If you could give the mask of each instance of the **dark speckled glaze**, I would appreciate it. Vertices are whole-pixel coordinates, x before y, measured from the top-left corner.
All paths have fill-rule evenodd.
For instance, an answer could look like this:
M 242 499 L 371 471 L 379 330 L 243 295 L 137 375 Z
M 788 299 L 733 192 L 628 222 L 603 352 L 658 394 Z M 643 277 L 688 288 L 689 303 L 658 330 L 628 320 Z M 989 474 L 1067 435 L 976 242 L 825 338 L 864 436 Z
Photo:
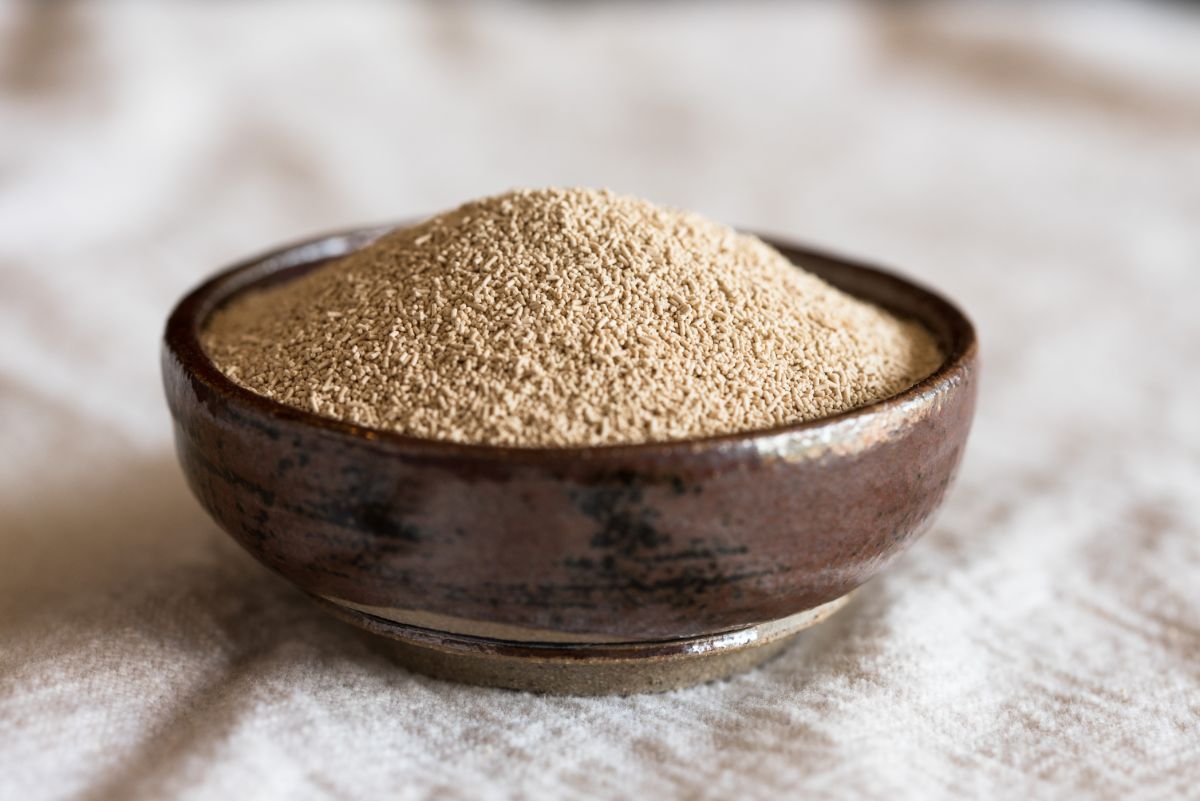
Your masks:
M 164 377 L 181 464 L 196 495 L 216 521 L 262 562 L 313 595 L 360 607 L 408 610 L 462 623 L 463 634 L 479 623 L 537 633 L 541 641 L 662 641 L 723 632 L 792 615 L 839 598 L 875 575 L 923 530 L 943 498 L 960 459 L 973 413 L 976 377 L 975 333 L 963 314 L 937 295 L 880 270 L 773 241 L 787 257 L 851 293 L 922 321 L 939 339 L 948 357 L 937 373 L 898 397 L 808 424 L 672 443 L 590 448 L 527 449 L 468 446 L 410 438 L 327 419 L 265 399 L 233 384 L 214 367 L 199 346 L 198 331 L 214 308 L 249 286 L 284 280 L 369 242 L 386 229 L 374 228 L 309 241 L 244 262 L 216 276 L 182 300 L 168 321 L 163 352 Z

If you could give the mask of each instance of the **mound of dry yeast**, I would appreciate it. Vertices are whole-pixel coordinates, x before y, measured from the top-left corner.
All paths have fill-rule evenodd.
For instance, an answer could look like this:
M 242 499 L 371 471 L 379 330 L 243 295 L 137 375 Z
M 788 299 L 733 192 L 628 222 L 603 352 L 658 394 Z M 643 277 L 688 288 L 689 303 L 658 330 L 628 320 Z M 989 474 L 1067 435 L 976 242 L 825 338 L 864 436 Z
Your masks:
M 212 318 L 203 341 L 213 360 L 229 378 L 262 395 L 330 417 L 425 438 L 473 443 L 533 446 L 597 445 L 677 439 L 763 428 L 819 418 L 882 399 L 914 384 L 937 368 L 941 357 L 928 331 L 841 292 L 793 265 L 767 244 L 696 215 L 666 209 L 606 191 L 547 189 L 519 191 L 475 201 L 413 227 L 393 232 L 369 246 L 292 282 L 238 298 Z

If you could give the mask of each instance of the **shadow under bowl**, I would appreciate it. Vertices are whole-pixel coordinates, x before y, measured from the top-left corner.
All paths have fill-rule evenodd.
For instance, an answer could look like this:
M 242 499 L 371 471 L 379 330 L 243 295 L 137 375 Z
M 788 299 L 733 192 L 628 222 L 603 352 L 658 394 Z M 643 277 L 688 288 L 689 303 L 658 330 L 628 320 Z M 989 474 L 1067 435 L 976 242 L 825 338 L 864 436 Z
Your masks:
M 403 662 L 423 672 L 463 681 L 553 692 L 587 693 L 659 690 L 725 676 L 756 664 L 844 603 L 849 593 L 880 571 L 928 526 L 959 464 L 974 410 L 977 363 L 975 334 L 968 319 L 945 298 L 884 271 L 765 237 L 789 259 L 851 294 L 923 323 L 939 341 L 946 360 L 921 383 L 881 402 L 813 422 L 701 439 L 622 446 L 555 448 L 490 447 L 419 439 L 326 418 L 259 396 L 227 379 L 201 349 L 200 333 L 213 311 L 240 293 L 291 279 L 369 243 L 392 228 L 381 226 L 307 240 L 240 263 L 203 284 L 177 304 L 167 323 L 161 363 L 179 458 L 192 490 L 213 518 L 247 550 L 345 620 L 392 641 Z

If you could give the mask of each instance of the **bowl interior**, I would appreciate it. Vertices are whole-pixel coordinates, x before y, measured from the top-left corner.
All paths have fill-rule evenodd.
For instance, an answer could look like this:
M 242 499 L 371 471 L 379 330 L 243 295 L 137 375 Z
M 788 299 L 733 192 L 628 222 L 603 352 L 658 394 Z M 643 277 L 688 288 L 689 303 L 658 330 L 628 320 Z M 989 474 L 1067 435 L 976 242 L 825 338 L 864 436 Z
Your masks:
M 877 267 L 788 242 L 768 235 L 759 235 L 794 264 L 813 273 L 843 291 L 884 308 L 900 316 L 916 319 L 934 335 L 945 358 L 937 370 L 914 386 L 888 398 L 829 417 L 788 425 L 691 439 L 637 444 L 558 448 L 470 445 L 417 439 L 385 430 L 374 430 L 320 416 L 298 408 L 286 406 L 239 386 L 222 374 L 200 346 L 200 335 L 213 313 L 241 293 L 259 290 L 300 277 L 328 262 L 355 251 L 400 226 L 372 226 L 313 238 L 247 259 L 210 279 L 181 302 L 168 321 L 167 340 L 200 380 L 273 414 L 319 426 L 425 448 L 496 454 L 552 452 L 559 454 L 670 448 L 770 436 L 820 427 L 913 398 L 944 381 L 973 355 L 976 346 L 973 325 L 957 307 L 932 290 Z

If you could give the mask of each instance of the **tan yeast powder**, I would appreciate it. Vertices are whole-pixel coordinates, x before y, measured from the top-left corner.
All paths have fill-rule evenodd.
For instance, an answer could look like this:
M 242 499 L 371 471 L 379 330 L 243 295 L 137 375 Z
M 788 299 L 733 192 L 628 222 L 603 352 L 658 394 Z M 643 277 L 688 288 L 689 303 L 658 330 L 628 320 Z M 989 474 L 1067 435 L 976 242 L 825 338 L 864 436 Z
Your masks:
M 928 331 L 850 296 L 794 266 L 764 242 L 690 213 L 667 210 L 633 198 L 587 189 L 546 189 L 514 192 L 479 200 L 410 228 L 395 231 L 359 251 L 281 286 L 248 294 L 215 314 L 204 336 L 205 347 L 225 375 L 259 394 L 333 418 L 430 439 L 517 446 L 575 446 L 659 441 L 756 429 L 820 418 L 882 399 L 914 384 L 937 368 L 942 357 Z

